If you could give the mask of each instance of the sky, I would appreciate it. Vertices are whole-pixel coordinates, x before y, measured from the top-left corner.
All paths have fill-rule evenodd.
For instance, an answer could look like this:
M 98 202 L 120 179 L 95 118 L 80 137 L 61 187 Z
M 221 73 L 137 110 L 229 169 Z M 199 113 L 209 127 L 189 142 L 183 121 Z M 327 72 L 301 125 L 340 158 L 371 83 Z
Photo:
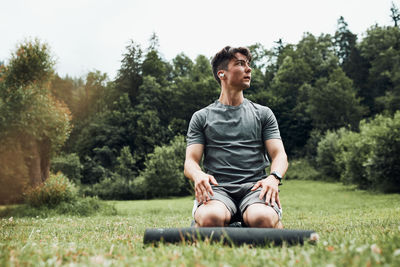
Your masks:
M 159 39 L 159 50 L 165 60 L 170 61 L 181 52 L 193 59 L 200 54 L 210 57 L 225 46 L 244 46 L 259 43 L 268 49 L 274 47 L 274 42 L 282 38 L 283 42 L 296 44 L 306 31 L 318 36 L 322 34 L 334 34 L 339 17 L 343 16 L 350 30 L 361 38 L 369 27 L 376 24 L 383 26 L 393 25 L 390 9 L 393 3 L 400 9 L 400 0 L 224 0 L 67 0 L 14 0 L 2 1 L 0 15 L 0 61 L 7 62 L 18 44 L 28 38 L 38 38 L 49 45 L 56 63 L 55 69 L 61 76 L 84 77 L 88 72 L 98 70 L 109 75 L 109 79 L 114 79 L 120 67 L 122 55 L 131 39 L 142 46 L 143 50 L 147 48 L 152 33 L 156 33 Z

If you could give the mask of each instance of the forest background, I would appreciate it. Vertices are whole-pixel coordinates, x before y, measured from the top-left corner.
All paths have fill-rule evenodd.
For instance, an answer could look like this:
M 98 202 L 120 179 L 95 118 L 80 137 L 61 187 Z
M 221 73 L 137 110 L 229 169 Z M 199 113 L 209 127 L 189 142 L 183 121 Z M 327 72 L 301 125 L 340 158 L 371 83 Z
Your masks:
M 18 45 L 9 62 L 0 64 L 0 203 L 7 204 L 22 201 L 25 190 L 42 184 L 53 173 L 61 172 L 78 186 L 81 194 L 106 199 L 138 199 L 190 195 L 193 187 L 183 174 L 186 131 L 192 114 L 218 99 L 220 89 L 212 74 L 209 58 L 201 54 L 193 61 L 181 52 L 170 63 L 160 56 L 157 34 L 153 34 L 146 49 L 131 40 L 127 46 L 116 79 L 110 80 L 106 74 L 98 71 L 89 72 L 85 78 L 61 77 L 53 70 L 54 63 L 49 46 L 38 39 L 30 39 Z M 244 92 L 247 99 L 271 108 L 278 120 L 282 137 L 291 165 L 286 179 L 307 179 L 335 181 L 356 185 L 360 188 L 388 192 L 400 192 L 400 87 L 400 11 L 393 5 L 391 10 L 393 25 L 387 26 L 372 25 L 361 38 L 352 33 L 344 19 L 339 18 L 335 35 L 323 34 L 316 36 L 306 32 L 297 44 L 285 43 L 279 39 L 270 50 L 258 43 L 248 46 L 253 55 L 251 87 Z

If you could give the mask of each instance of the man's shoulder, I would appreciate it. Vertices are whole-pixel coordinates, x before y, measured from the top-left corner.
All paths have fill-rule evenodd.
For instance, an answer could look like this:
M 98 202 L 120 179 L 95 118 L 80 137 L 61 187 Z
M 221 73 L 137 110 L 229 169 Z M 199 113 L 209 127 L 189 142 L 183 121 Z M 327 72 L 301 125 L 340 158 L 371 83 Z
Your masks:
M 204 107 L 201 109 L 196 111 L 193 116 L 203 117 L 207 115 L 208 112 L 216 106 L 216 103 L 214 102 L 208 105 L 209 106 Z
M 273 113 L 272 112 L 272 111 L 269 107 L 253 102 L 250 100 L 246 99 L 251 107 L 258 111 L 261 115 L 265 115 Z

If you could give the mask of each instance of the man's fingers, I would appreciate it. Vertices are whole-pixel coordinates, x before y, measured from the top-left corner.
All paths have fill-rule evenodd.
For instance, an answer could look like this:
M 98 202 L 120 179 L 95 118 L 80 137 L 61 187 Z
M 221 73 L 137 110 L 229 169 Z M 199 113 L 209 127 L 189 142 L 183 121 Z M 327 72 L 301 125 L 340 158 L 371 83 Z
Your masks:
M 275 205 L 275 193 L 273 193 L 271 197 L 271 206 L 274 207 Z
M 210 181 L 212 184 L 217 185 L 218 185 L 218 183 L 215 178 L 211 175 L 209 175 Z
M 198 187 L 197 185 L 195 189 L 196 193 L 196 200 L 199 202 L 197 203 L 202 203 L 203 201 L 203 191 L 200 185 L 198 185 Z
M 260 192 L 259 198 L 262 199 L 263 199 L 266 193 L 266 188 L 262 188 L 262 190 Z
M 268 190 L 266 194 L 266 201 L 265 199 L 267 205 L 268 204 L 270 203 L 271 195 L 271 190 Z
M 279 195 L 277 192 L 276 199 L 276 203 L 277 203 L 279 208 L 281 208 L 280 199 L 279 200 Z
M 198 203 L 201 203 L 200 198 L 200 194 L 199 189 L 196 188 L 195 193 L 195 197 Z
M 260 181 L 256 183 L 251 190 L 252 191 L 253 191 L 260 187 L 261 186 L 261 182 Z
M 205 187 L 206 187 L 206 191 L 213 196 L 214 196 L 214 194 L 212 188 L 210 184 L 206 184 Z
M 202 201 L 206 201 L 206 194 L 207 190 L 206 190 L 205 186 L 201 185 L 199 186 L 200 192 L 200 194 L 202 198 Z

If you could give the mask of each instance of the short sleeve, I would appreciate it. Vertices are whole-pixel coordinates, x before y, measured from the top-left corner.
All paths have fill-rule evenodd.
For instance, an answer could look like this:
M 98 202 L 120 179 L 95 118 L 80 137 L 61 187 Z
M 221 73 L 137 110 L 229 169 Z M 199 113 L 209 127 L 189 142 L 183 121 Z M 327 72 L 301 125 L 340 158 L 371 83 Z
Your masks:
M 271 110 L 267 107 L 263 107 L 262 110 L 261 114 L 262 118 L 261 117 L 262 125 L 262 135 L 263 141 L 270 139 L 281 139 L 278 123 L 275 116 Z
M 203 110 L 200 110 L 193 114 L 193 115 L 190 121 L 187 134 L 187 146 L 191 145 L 192 144 L 201 144 L 205 145 L 205 139 L 204 130 L 205 120 L 206 118 L 204 112 L 201 111 Z

